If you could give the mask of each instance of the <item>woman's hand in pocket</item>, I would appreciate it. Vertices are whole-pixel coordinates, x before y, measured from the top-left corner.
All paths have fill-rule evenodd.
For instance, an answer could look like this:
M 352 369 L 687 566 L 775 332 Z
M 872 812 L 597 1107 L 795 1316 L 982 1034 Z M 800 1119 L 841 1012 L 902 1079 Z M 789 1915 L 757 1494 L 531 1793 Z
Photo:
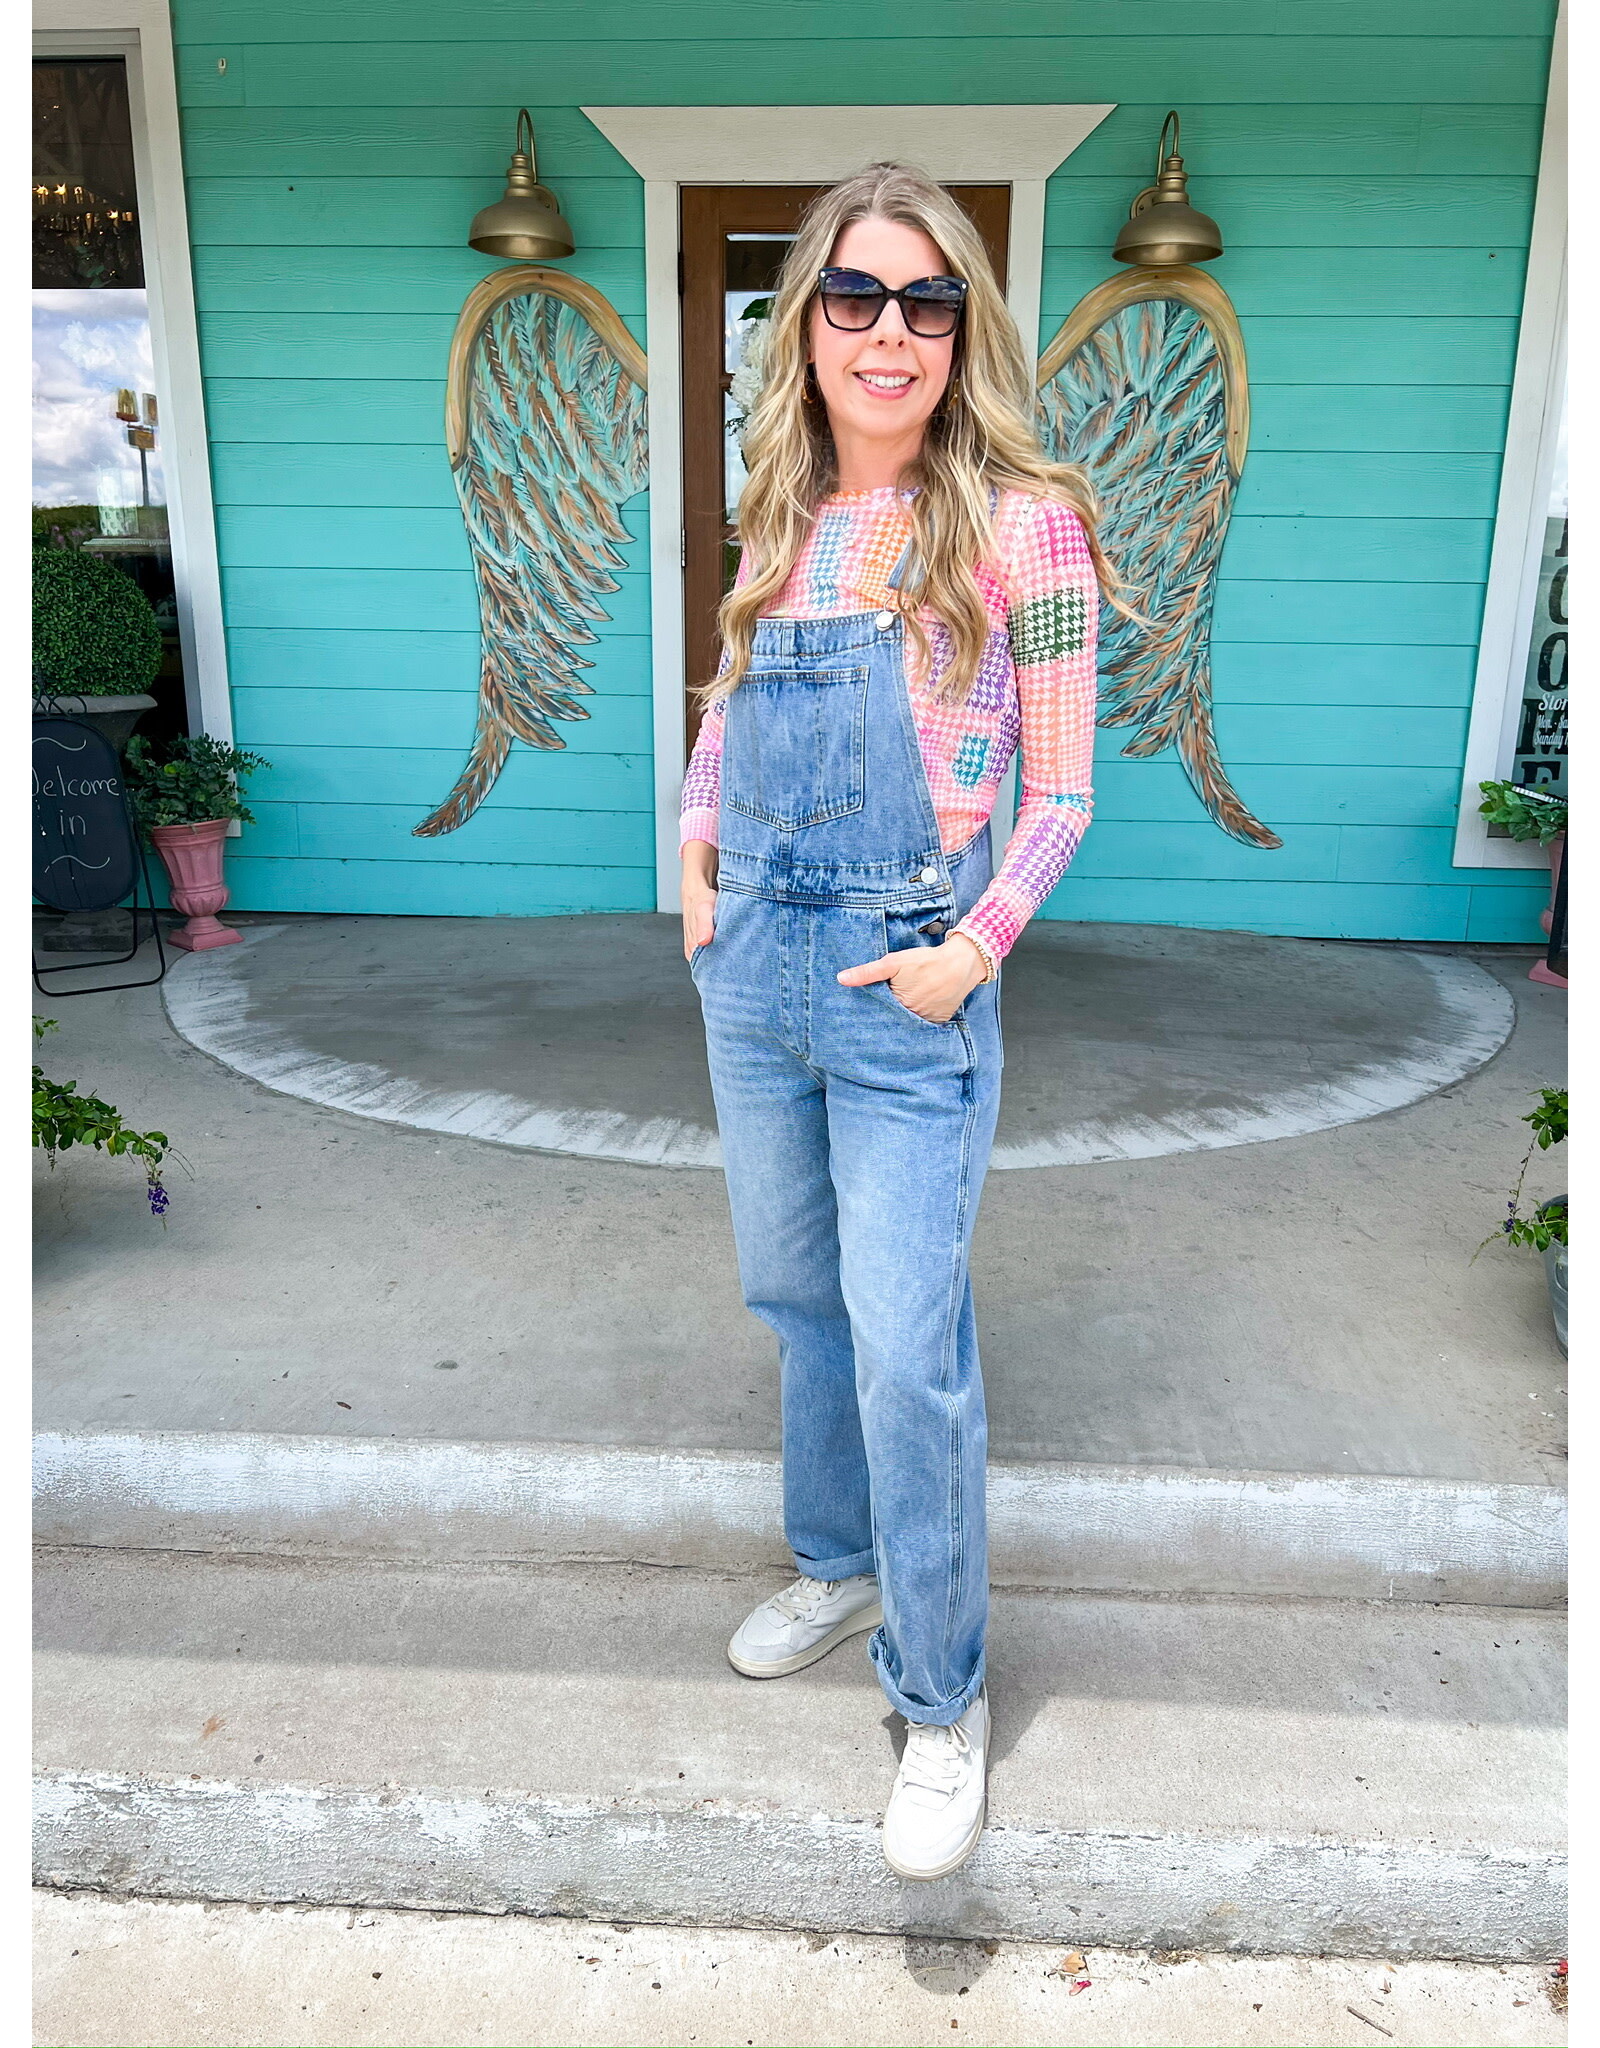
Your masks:
M 842 985 L 858 987 L 881 981 L 888 982 L 893 995 L 910 1011 L 932 1023 L 948 1023 L 971 990 L 987 979 L 987 966 L 977 947 L 960 933 L 951 932 L 939 946 L 915 947 L 886 954 L 877 960 L 841 971 L 836 977 Z
M 711 943 L 714 936 L 717 895 L 717 848 L 703 841 L 691 840 L 682 849 L 681 903 L 683 922 L 683 947 L 685 958 L 690 958 L 697 947 Z

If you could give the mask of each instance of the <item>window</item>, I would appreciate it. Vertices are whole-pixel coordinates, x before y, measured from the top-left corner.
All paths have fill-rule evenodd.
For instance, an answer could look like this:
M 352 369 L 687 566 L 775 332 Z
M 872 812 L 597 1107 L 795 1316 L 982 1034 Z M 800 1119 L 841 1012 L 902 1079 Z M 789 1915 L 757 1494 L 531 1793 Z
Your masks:
M 52 58 L 34 63 L 33 256 L 33 497 L 35 534 L 51 545 L 79 547 L 103 556 L 138 583 L 152 603 L 162 635 L 163 661 L 151 689 L 158 703 L 141 721 L 141 731 L 155 739 L 187 732 L 186 693 L 167 506 L 167 494 L 125 57 Z
M 1566 128 L 1566 7 L 1558 9 L 1552 45 L 1539 172 L 1460 794 L 1453 862 L 1459 868 L 1542 866 L 1545 856 L 1536 842 L 1516 842 L 1489 827 L 1479 813 L 1481 782 L 1507 780 L 1566 791 Z
M 1540 787 L 1563 796 L 1567 795 L 1567 557 L 1568 553 L 1567 400 L 1563 382 L 1544 532 L 1523 681 L 1520 715 L 1507 777 L 1515 783 Z

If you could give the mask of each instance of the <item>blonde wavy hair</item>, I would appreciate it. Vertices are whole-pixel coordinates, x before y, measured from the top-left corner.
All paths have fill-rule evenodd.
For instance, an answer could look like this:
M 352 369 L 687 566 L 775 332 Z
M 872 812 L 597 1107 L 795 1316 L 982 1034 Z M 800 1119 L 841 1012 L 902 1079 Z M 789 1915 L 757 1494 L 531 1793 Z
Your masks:
M 901 481 L 913 488 L 911 553 L 900 594 L 902 612 L 925 668 L 931 656 L 917 613 L 923 607 L 948 630 L 951 657 L 933 686 L 941 697 L 960 703 L 973 687 L 990 625 L 974 571 L 992 552 L 991 491 L 1014 490 L 1065 501 L 1083 522 L 1100 587 L 1120 610 L 1119 585 L 1096 538 L 1097 499 L 1083 470 L 1048 459 L 1036 436 L 1033 370 L 974 222 L 947 192 L 918 168 L 896 163 L 876 163 L 820 194 L 808 207 L 780 274 L 770 318 L 762 388 L 745 430 L 744 455 L 748 476 L 738 508 L 738 534 L 745 552 L 747 580 L 724 598 L 718 615 L 725 656 L 720 674 L 701 692 L 707 703 L 731 693 L 748 671 L 756 622 L 786 584 L 814 523 L 818 503 L 838 486 L 836 454 L 824 406 L 806 400 L 810 321 L 819 270 L 829 263 L 842 230 L 856 221 L 879 217 L 919 230 L 937 245 L 950 272 L 969 285 L 946 393 L 929 421 L 920 455 Z

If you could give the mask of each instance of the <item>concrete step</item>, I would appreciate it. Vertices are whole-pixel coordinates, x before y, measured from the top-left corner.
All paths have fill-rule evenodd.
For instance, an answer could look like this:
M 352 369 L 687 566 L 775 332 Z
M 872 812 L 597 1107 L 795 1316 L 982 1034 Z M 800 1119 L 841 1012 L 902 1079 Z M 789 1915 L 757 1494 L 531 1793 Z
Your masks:
M 318 2043 L 320 2048 L 414 2048 L 414 2044 L 473 2044 L 473 2048 L 693 2048 L 697 2042 L 813 2048 L 921 2048 L 954 2038 L 997 2048 L 1352 2048 L 1384 2039 L 1439 2048 L 1557 2048 L 1568 2040 L 1563 1981 L 1550 1964 L 1495 1965 L 1416 1960 L 1146 1954 L 1086 1947 L 1087 1994 L 1080 1996 L 1060 1945 L 761 1929 L 618 1926 L 561 1918 L 250 1906 L 42 1891 L 34 1893 L 34 2042 L 41 2048 L 119 2048 L 155 2042 L 166 2048 L 259 2048 L 262 2043 Z
M 626 1560 L 734 1571 L 786 1564 L 778 1461 L 771 1455 L 563 1443 L 513 1443 L 214 1431 L 43 1432 L 36 1440 L 36 1536 L 50 1545 L 292 1555 L 410 1557 L 429 1561 Z M 1223 1471 L 1191 1467 L 993 1460 L 988 1471 L 992 1574 L 996 1583 L 1082 1591 L 1431 1601 L 1537 1607 L 1565 1599 L 1565 1495 L 1553 1487 L 1386 1475 Z
M 599 1919 L 1029 1938 L 1143 1948 L 1517 1960 L 1562 1954 L 1561 1619 L 1541 1611 L 1279 1600 L 1160 1600 L 1006 1591 L 994 1603 L 990 1681 L 996 1731 L 988 1833 L 966 1869 L 934 1886 L 903 1885 L 882 1864 L 877 1830 L 901 1724 L 885 1707 L 859 1640 L 782 1684 L 750 1684 L 725 1665 L 726 1636 L 779 1578 L 625 1566 L 449 1566 L 76 1551 L 42 1553 L 38 1613 L 38 1871 L 41 1883 L 160 1896 L 574 1915 Z

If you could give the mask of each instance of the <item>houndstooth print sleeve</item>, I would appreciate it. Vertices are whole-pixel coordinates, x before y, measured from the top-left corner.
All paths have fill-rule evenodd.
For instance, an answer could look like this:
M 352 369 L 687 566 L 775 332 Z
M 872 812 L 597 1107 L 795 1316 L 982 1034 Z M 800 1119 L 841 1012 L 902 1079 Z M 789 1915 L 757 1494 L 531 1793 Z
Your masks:
M 1014 667 L 1021 750 L 1020 799 L 1015 828 L 997 873 L 979 901 L 955 929 L 969 932 L 999 960 L 1064 875 L 1090 822 L 1096 702 L 1096 644 L 1099 592 L 1084 530 L 1076 513 L 1059 501 L 1018 498 L 1007 503 L 1016 513 L 1002 525 L 998 563 L 1007 591 L 1006 625 Z
M 680 801 L 680 852 L 691 840 L 717 845 L 720 804 L 720 781 L 726 710 L 725 702 L 719 700 L 704 711 L 685 774 Z M 742 549 L 735 577 L 735 589 L 747 581 L 748 561 Z M 721 653 L 719 673 L 725 671 L 728 659 L 725 648 Z
M 720 777 L 725 719 L 725 703 L 717 702 L 704 713 L 683 781 L 680 815 L 680 849 L 694 839 L 717 845 L 720 801 Z

